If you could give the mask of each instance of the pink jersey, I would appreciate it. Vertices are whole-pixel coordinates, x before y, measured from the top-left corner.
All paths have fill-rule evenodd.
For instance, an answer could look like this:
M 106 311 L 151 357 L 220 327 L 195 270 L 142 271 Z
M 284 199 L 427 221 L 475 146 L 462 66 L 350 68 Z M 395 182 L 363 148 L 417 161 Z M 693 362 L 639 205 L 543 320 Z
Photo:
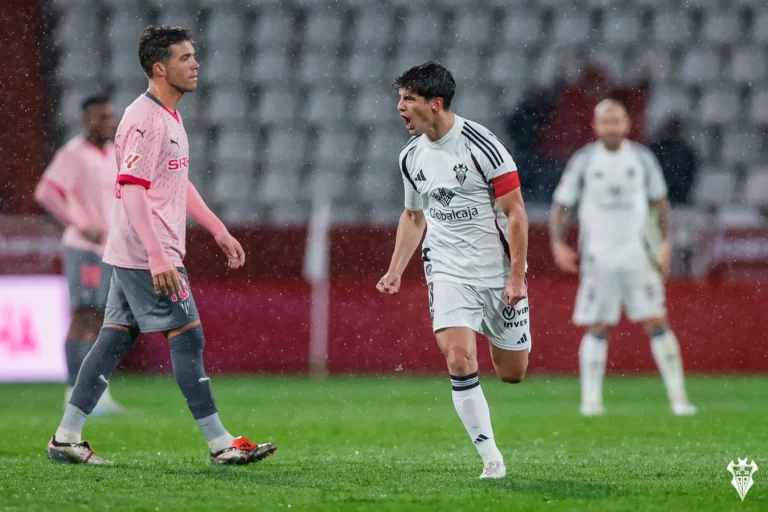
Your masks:
M 71 217 L 75 224 L 67 227 L 62 240 L 66 247 L 103 254 L 114 195 L 114 185 L 117 174 L 114 145 L 110 142 L 100 148 L 79 135 L 59 149 L 43 175 L 42 179 L 46 181 L 67 199 L 67 205 Z M 98 245 L 81 236 L 79 229 L 86 229 L 104 234 L 104 242 Z
M 127 108 L 118 128 L 115 143 L 117 160 L 119 168 L 109 234 L 104 256 L 104 262 L 122 268 L 149 269 L 148 254 L 133 226 L 121 200 L 121 188 L 127 183 L 139 185 L 146 188 L 153 216 L 153 225 L 167 256 L 175 266 L 181 266 L 185 253 L 189 151 L 188 139 L 180 115 L 167 109 L 154 96 L 147 92 L 138 98 Z

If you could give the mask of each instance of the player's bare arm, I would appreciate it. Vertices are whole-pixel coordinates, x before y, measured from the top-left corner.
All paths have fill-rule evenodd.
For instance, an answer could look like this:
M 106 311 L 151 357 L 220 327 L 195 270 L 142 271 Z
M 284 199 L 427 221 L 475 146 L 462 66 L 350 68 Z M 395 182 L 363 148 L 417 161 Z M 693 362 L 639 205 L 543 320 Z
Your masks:
M 69 213 L 71 205 L 71 198 L 64 194 L 62 190 L 57 189 L 54 183 L 44 178 L 38 183 L 34 193 L 35 200 L 42 206 L 64 227 L 74 224 L 78 231 L 84 238 L 93 243 L 100 244 L 103 240 L 103 234 L 95 230 L 75 225 L 74 220 Z
M 402 273 L 411 259 L 421 240 L 426 226 L 426 220 L 421 210 L 416 211 L 405 209 L 399 220 L 394 251 L 388 271 L 380 280 L 377 285 L 377 289 L 381 294 L 392 295 L 398 293 L 400 286 Z
M 666 196 L 652 203 L 652 206 L 657 215 L 659 226 L 662 236 L 662 251 L 659 263 L 661 272 L 664 277 L 668 276 L 671 268 L 672 247 L 671 232 L 670 209 L 670 203 Z
M 245 261 L 245 253 L 240 243 L 230 234 L 225 226 L 221 221 L 208 207 L 192 183 L 188 181 L 187 206 L 187 212 L 192 218 L 213 235 L 217 243 L 228 258 L 228 264 L 229 268 L 236 269 L 242 267 Z
M 518 188 L 496 199 L 498 206 L 508 219 L 508 238 L 510 242 L 510 258 L 511 270 L 509 280 L 505 292 L 505 300 L 507 304 L 513 306 L 527 297 L 527 289 L 525 277 L 528 242 L 528 218 L 521 192 Z
M 549 231 L 551 248 L 555 263 L 560 270 L 569 273 L 578 273 L 578 266 L 577 262 L 578 256 L 575 250 L 568 245 L 565 240 L 565 234 L 568 226 L 569 210 L 566 206 L 556 202 L 554 202 L 550 210 L 549 219 Z

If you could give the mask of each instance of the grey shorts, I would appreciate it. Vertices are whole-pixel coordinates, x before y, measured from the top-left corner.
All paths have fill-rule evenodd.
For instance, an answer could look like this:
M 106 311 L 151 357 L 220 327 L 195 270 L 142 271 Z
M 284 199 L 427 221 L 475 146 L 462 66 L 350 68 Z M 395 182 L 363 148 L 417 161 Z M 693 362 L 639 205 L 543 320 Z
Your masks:
M 166 332 L 199 320 L 199 316 L 188 279 L 187 271 L 182 267 L 177 267 L 183 291 L 177 296 L 168 296 L 155 292 L 152 276 L 149 270 L 129 269 L 114 267 L 111 280 L 104 319 L 104 324 L 113 324 L 137 328 L 143 333 Z
M 103 309 L 106 305 L 112 271 L 112 266 L 103 262 L 101 256 L 93 252 L 67 247 L 64 258 L 64 274 L 67 280 L 69 289 L 71 306 L 73 310 L 83 308 L 92 308 Z

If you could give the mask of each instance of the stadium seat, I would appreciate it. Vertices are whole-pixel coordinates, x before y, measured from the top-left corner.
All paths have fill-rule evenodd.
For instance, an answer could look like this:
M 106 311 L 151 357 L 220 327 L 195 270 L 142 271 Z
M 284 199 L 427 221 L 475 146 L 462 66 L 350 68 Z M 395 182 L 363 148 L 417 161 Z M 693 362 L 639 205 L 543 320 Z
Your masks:
M 136 59 L 135 47 L 138 42 L 141 33 L 148 24 L 145 18 L 141 14 L 141 10 L 133 11 L 120 10 L 114 13 L 110 16 L 107 24 L 106 39 L 113 52 L 122 52 L 129 46 L 133 51 L 131 52 Z
M 752 33 L 755 41 L 764 45 L 768 43 L 768 7 L 767 9 L 763 3 L 764 9 L 754 16 L 753 23 L 753 29 Z
M 213 186 L 213 200 L 218 204 L 225 204 L 232 201 L 240 201 L 251 198 L 255 195 L 256 191 L 252 189 L 256 183 L 253 177 L 252 169 L 237 169 L 233 168 L 229 169 L 222 162 L 219 169 L 214 177 Z
M 61 122 L 65 124 L 78 124 L 82 118 L 82 114 L 81 105 L 87 94 L 86 91 L 72 87 L 66 89 L 59 101 L 58 113 Z
M 53 32 L 53 38 L 56 47 L 63 48 L 70 50 L 77 48 L 84 50 L 90 47 L 94 49 L 94 42 L 91 35 L 100 33 L 100 23 L 97 17 L 96 10 L 88 7 L 76 7 L 71 2 L 70 5 L 58 20 Z
M 258 123 L 267 125 L 280 123 L 285 124 L 292 124 L 297 114 L 298 100 L 297 94 L 288 90 L 281 88 L 269 88 L 262 95 L 258 107 L 254 113 L 254 121 Z
M 108 76 L 111 83 L 120 85 L 124 82 L 134 80 L 145 76 L 141 67 L 138 57 L 135 52 L 127 52 L 122 51 L 114 53 L 108 64 Z
M 325 130 L 320 133 L 319 138 L 314 145 L 316 148 L 315 163 L 321 167 L 330 168 L 334 166 L 345 169 L 356 160 L 359 160 L 360 153 L 357 149 L 357 136 L 352 132 L 341 129 L 335 130 Z
M 303 199 L 311 201 L 315 197 L 322 198 L 337 199 L 344 196 L 347 192 L 348 184 L 348 175 L 347 168 L 337 165 L 332 164 L 327 166 L 320 165 L 315 168 L 310 178 L 309 182 L 300 188 L 300 195 Z
M 698 48 L 684 54 L 682 65 L 681 79 L 685 85 L 705 85 L 711 82 L 717 81 L 720 75 L 720 62 L 718 57 L 714 50 Z
M 485 69 L 485 78 L 489 80 L 491 85 L 500 86 L 505 86 L 520 87 L 524 84 L 528 69 L 527 62 L 524 54 L 520 52 L 511 51 L 506 48 L 502 48 L 493 55 Z
M 653 24 L 653 40 L 662 45 L 677 44 L 683 44 L 689 42 L 692 34 L 692 23 L 689 14 L 685 11 L 677 11 L 666 9 L 658 9 Z
M 214 89 L 207 105 L 206 119 L 213 124 L 228 124 L 242 120 L 248 111 L 248 101 L 244 93 L 239 87 L 233 86 L 227 86 L 225 87 L 218 87 Z
M 232 48 L 239 48 L 244 38 L 245 32 L 245 21 L 243 16 L 233 11 L 219 7 L 213 11 L 211 16 L 206 25 L 204 33 L 205 39 L 205 43 L 208 48 L 215 49 L 223 48 L 227 49 Z
M 352 111 L 355 122 L 363 125 L 372 124 L 387 118 L 396 116 L 397 97 L 391 88 L 371 88 L 365 90 L 358 94 L 355 107 Z
M 291 75 L 291 71 L 292 67 L 290 63 L 288 52 L 286 48 L 279 48 L 260 53 L 246 66 L 246 77 L 249 82 L 257 84 L 272 83 L 285 83 Z
M 305 31 L 304 42 L 309 48 L 313 48 L 315 51 L 324 49 L 328 52 L 333 52 L 342 39 L 342 17 L 338 15 L 326 14 L 311 16 Z
M 502 25 L 502 32 L 500 36 L 503 42 L 502 47 L 511 52 L 517 52 L 521 51 L 521 46 L 529 46 L 537 44 L 543 36 L 543 30 L 542 19 L 536 12 L 527 10 L 517 9 L 511 9 L 506 12 L 506 16 Z
M 386 77 L 388 81 L 392 78 L 385 75 L 386 68 L 381 64 L 381 60 L 384 56 L 383 52 L 370 54 L 366 53 L 356 53 L 350 56 L 344 78 L 352 85 L 361 85 L 373 83 L 383 83 Z
M 495 109 L 496 105 L 491 92 L 485 89 L 470 90 L 459 90 L 456 95 L 453 102 L 452 109 L 459 115 L 473 120 L 482 124 L 488 124 L 489 119 L 497 113 Z
M 473 83 L 484 78 L 485 70 L 488 69 L 483 59 L 479 58 L 477 54 L 473 52 L 450 52 L 447 56 L 443 63 L 451 72 L 460 87 L 465 86 L 468 82 Z
M 365 153 L 366 160 L 389 160 L 394 163 L 398 158 L 399 152 L 408 139 L 405 133 L 401 136 L 385 131 L 374 131 L 367 143 Z
M 759 135 L 748 127 L 742 126 L 730 126 L 732 127 L 723 134 L 721 157 L 726 169 L 733 169 L 735 165 L 742 164 L 746 164 L 756 160 L 759 156 L 761 143 Z
M 736 186 L 736 177 L 734 173 L 730 171 L 712 170 L 703 170 L 697 174 L 693 190 L 693 200 L 697 205 L 705 207 L 716 207 L 731 203 L 734 199 Z
M 57 64 L 54 78 L 60 83 L 71 83 L 90 84 L 90 86 L 96 88 L 93 82 L 101 77 L 101 60 L 97 54 L 91 53 L 83 53 L 65 52 L 61 57 Z
M 280 48 L 284 49 L 294 36 L 294 18 L 290 13 L 278 10 L 272 10 L 258 17 L 256 22 L 255 37 L 256 45 L 259 51 L 272 50 Z
M 311 85 L 330 84 L 338 78 L 338 59 L 335 52 L 321 52 L 311 51 L 303 55 L 298 68 L 299 76 L 302 82 L 307 85 Z
M 768 66 L 766 62 L 766 54 L 764 50 L 756 47 L 741 47 L 734 51 L 732 58 L 730 60 L 730 66 L 729 77 L 738 83 L 745 84 L 757 84 L 765 81 L 768 76 Z
M 395 166 L 373 166 L 371 167 L 364 167 L 358 177 L 357 190 L 359 197 L 363 202 L 370 203 L 383 203 L 388 201 L 392 201 L 395 196 L 400 195 L 402 198 L 402 179 Z
M 293 202 L 300 190 L 299 168 L 285 164 L 287 163 L 271 162 L 267 164 L 264 174 L 263 172 L 258 183 L 258 197 L 267 205 L 274 205 L 280 203 Z
M 406 70 L 413 66 L 421 64 L 429 60 L 439 60 L 437 51 L 433 48 L 424 47 L 410 48 L 406 44 L 401 44 L 397 50 L 395 58 L 391 65 L 387 75 L 394 77 L 402 73 Z
M 307 106 L 302 112 L 308 122 L 317 125 L 326 125 L 339 122 L 346 118 L 346 113 L 348 109 L 350 98 L 341 90 L 337 88 L 333 89 L 314 90 L 310 95 Z
M 764 209 L 768 208 L 768 167 L 763 166 L 750 169 L 746 176 L 744 191 L 744 198 L 747 205 L 758 208 Z
M 239 48 L 235 47 L 226 50 L 207 53 L 207 57 L 199 70 L 200 83 L 207 86 L 226 87 L 239 87 L 241 84 L 243 68 L 240 61 Z
M 761 89 L 752 91 L 750 106 L 750 112 L 749 117 L 754 123 L 762 125 L 768 125 L 768 88 Z
M 213 151 L 213 158 L 214 162 L 233 161 L 237 162 L 239 166 L 245 169 L 254 169 L 258 153 L 256 135 L 248 131 L 231 127 L 226 128 L 219 132 L 217 138 Z
M 209 135 L 207 131 L 193 129 L 185 126 L 187 133 L 190 149 L 190 163 L 189 170 L 190 178 L 196 186 L 204 186 L 211 171 L 209 147 Z M 203 190 L 199 189 L 202 195 Z
M 385 47 L 392 43 L 392 39 L 391 35 L 393 31 L 392 13 L 387 10 L 381 10 L 365 9 L 355 21 L 352 36 L 352 44 L 356 54 L 365 53 Z
M 179 5 L 168 5 L 158 13 L 157 21 L 158 25 L 167 25 L 184 27 L 196 34 L 198 33 L 197 29 L 198 25 L 197 19 L 192 11 L 182 4 L 183 2 L 177 0 L 173 2 Z
M 528 77 L 529 83 L 539 87 L 550 87 L 555 80 L 561 67 L 562 55 L 562 51 L 556 48 L 549 48 L 543 52 L 534 59 L 528 69 Z
M 441 34 L 444 29 L 442 19 L 438 11 L 428 11 L 422 12 L 416 11 L 408 13 L 404 22 L 404 29 L 400 32 L 402 43 L 409 47 L 420 47 L 433 48 L 439 45 Z
M 723 125 L 735 121 L 740 115 L 739 98 L 735 91 L 729 90 L 713 89 L 705 92 L 698 110 L 697 117 L 702 123 L 709 126 L 714 125 Z
M 262 162 L 267 162 L 271 164 L 280 164 L 289 163 L 288 167 L 298 172 L 298 167 L 303 161 L 307 144 L 306 131 L 297 128 L 289 129 L 280 128 L 272 131 L 269 135 L 265 151 L 262 155 Z
M 493 24 L 489 13 L 484 10 L 474 9 L 470 11 L 464 11 L 459 14 L 456 20 L 455 27 L 455 36 L 451 42 L 454 48 L 468 49 L 475 49 L 487 43 Z
M 612 79 L 617 81 L 622 82 L 625 76 L 628 72 L 627 70 L 628 66 L 624 62 L 623 52 L 614 47 L 606 45 L 596 45 L 586 49 L 585 54 L 588 62 L 600 65 L 605 70 Z
M 553 33 L 553 40 L 556 44 L 567 45 L 582 44 L 587 42 L 591 36 L 591 21 L 588 13 L 584 12 L 570 12 L 556 18 L 554 22 Z
M 702 32 L 703 38 L 705 42 L 717 44 L 732 44 L 745 38 L 745 31 L 741 26 L 741 21 L 739 17 L 739 13 L 733 9 L 721 10 L 712 9 L 707 11 L 705 17 Z
M 612 46 L 617 45 L 622 47 L 632 45 L 639 39 L 641 27 L 641 20 L 635 11 L 624 12 L 606 11 L 606 18 L 603 23 L 603 32 L 602 36 L 605 42 Z

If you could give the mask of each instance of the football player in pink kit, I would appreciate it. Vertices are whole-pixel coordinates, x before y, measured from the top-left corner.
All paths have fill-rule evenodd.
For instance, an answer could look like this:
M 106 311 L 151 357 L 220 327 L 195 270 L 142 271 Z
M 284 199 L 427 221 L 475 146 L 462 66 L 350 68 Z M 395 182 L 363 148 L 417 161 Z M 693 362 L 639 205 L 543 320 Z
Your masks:
M 103 319 L 112 267 L 102 261 L 107 235 L 117 170 L 113 140 L 116 126 L 114 111 L 107 97 L 98 95 L 86 98 L 82 104 L 84 136 L 76 136 L 57 151 L 35 190 L 35 199 L 66 227 L 62 241 L 65 249 L 63 265 L 69 288 L 72 320 L 65 344 L 65 354 L 68 371 L 66 401 L 70 398 L 82 362 L 96 341 Z M 107 388 L 93 413 L 117 413 L 122 409 L 111 397 Z
M 188 178 L 189 150 L 187 136 L 176 105 L 183 95 L 196 89 L 198 68 L 191 36 L 185 28 L 147 27 L 140 39 L 139 56 L 142 67 L 149 78 L 149 90 L 128 107 L 118 128 L 115 144 L 119 168 L 110 228 L 103 261 L 114 266 L 103 325 L 97 342 L 84 361 L 61 424 L 48 445 L 47 454 L 51 462 L 105 464 L 111 463 L 95 455 L 89 444 L 81 439 L 82 427 L 104 390 L 114 369 L 132 348 L 140 332 L 163 332 L 170 344 L 174 374 L 191 412 L 208 443 L 212 464 L 245 464 L 264 459 L 276 451 L 273 443 L 258 445 L 242 437 L 235 438 L 224 427 L 219 418 L 209 379 L 205 374 L 202 357 L 204 342 L 203 332 L 187 274 L 184 268 L 186 217 L 188 213 L 213 235 L 227 257 L 230 269 L 242 267 L 245 259 L 243 249 L 206 205 Z

